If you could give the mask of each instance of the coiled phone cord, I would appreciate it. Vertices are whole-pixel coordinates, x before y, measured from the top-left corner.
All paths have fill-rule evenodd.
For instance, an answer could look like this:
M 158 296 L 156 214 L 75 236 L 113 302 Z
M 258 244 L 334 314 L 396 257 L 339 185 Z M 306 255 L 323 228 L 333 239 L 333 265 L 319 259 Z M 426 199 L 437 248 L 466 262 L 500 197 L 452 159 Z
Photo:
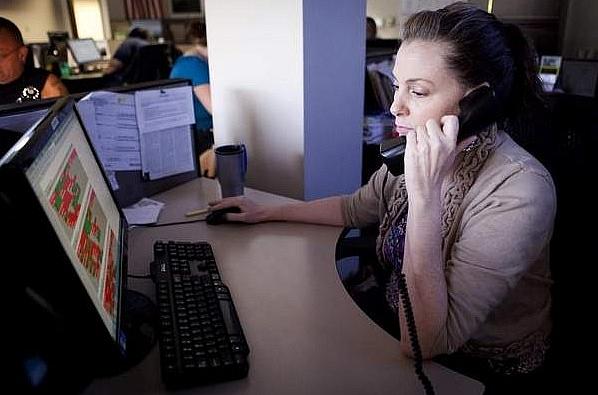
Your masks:
M 435 393 L 431 382 L 423 370 L 423 358 L 418 338 L 414 316 L 411 303 L 408 292 L 405 274 L 400 272 L 398 275 L 398 289 L 402 303 L 407 325 L 409 338 L 414 356 L 414 364 L 416 375 L 422 384 L 427 395 L 434 395 Z
M 408 292 L 405 274 L 401 272 L 402 273 L 398 273 L 398 289 L 402 303 L 407 325 L 409 338 L 415 359 L 414 362 L 414 366 L 417 376 L 424 388 L 426 395 L 434 395 L 435 393 L 431 382 L 423 370 L 423 358 L 418 338 L 414 316 L 410 299 Z M 388 208 L 385 196 L 385 189 L 389 172 L 387 168 L 382 185 L 382 199 L 384 207 L 386 213 L 388 213 Z

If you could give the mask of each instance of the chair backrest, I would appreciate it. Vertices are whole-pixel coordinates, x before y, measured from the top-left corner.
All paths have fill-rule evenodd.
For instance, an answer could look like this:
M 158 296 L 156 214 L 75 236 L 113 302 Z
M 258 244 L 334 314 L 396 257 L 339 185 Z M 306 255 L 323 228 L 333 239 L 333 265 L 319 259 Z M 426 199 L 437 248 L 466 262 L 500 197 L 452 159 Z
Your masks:
M 131 63 L 124 74 L 123 82 L 128 84 L 165 79 L 169 78 L 170 70 L 170 65 L 168 53 L 168 44 L 152 44 L 141 47 L 135 55 Z

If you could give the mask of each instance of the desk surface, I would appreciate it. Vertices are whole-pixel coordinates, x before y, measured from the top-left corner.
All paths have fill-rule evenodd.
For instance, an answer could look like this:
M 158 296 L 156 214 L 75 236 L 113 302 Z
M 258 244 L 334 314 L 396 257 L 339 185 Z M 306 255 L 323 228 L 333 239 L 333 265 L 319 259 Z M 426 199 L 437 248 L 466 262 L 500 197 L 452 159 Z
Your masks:
M 89 79 L 102 78 L 104 75 L 103 71 L 95 71 L 93 72 L 84 72 L 61 77 L 62 80 L 76 80 Z
M 370 320 L 353 301 L 344 288 L 336 270 L 334 251 L 341 228 L 337 227 L 289 223 L 265 223 L 256 225 L 232 224 L 213 226 L 201 222 L 170 227 L 136 228 L 129 233 L 129 273 L 134 274 L 148 274 L 154 240 L 205 240 L 211 243 L 224 281 L 229 286 L 251 350 L 249 375 L 245 379 L 189 389 L 176 393 L 199 394 L 422 394 L 423 390 L 414 373 L 412 361 L 400 354 L 398 342 Z M 158 346 L 141 363 L 120 376 L 95 380 L 86 390 L 86 394 L 150 394 L 167 393 L 160 379 Z M 184 213 L 204 206 L 205 202 L 219 198 L 218 183 L 208 179 L 198 179 L 152 197 L 166 203 L 159 221 L 168 222 L 185 220 Z M 482 384 L 429 361 L 424 367 L 438 394 L 480 394 L 484 390 Z M 246 195 L 257 201 L 265 203 L 283 203 L 291 199 L 248 189 Z M 129 279 L 129 287 L 154 297 L 153 283 L 149 280 Z

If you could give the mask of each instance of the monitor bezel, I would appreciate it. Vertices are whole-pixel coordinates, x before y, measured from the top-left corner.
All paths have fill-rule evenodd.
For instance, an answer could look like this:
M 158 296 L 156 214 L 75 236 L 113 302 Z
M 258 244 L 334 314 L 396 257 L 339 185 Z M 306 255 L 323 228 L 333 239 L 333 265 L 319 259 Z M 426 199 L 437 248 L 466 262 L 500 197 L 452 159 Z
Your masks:
M 128 245 L 127 222 L 114 194 L 85 128 L 71 98 L 64 98 L 59 100 L 50 108 L 42 121 L 24 135 L 3 159 L 0 170 L 2 204 L 6 205 L 7 223 L 11 227 L 10 244 L 21 246 L 29 260 L 20 262 L 27 267 L 26 273 L 20 273 L 16 267 L 18 275 L 26 276 L 23 280 L 27 287 L 33 290 L 52 307 L 61 321 L 59 326 L 64 326 L 66 332 L 61 340 L 71 342 L 72 353 L 82 353 L 84 358 L 94 369 L 95 373 L 104 374 L 124 363 L 126 356 L 126 338 L 124 331 L 125 294 L 127 287 L 128 257 Z M 64 119 L 71 111 L 81 125 L 85 139 L 90 149 L 113 201 L 119 213 L 120 261 L 120 280 L 118 284 L 119 300 L 116 316 L 116 330 L 114 339 L 110 334 L 70 259 L 26 176 L 26 171 L 54 133 L 52 125 L 56 118 Z M 31 240 L 41 243 L 41 248 L 26 248 Z M 53 280 L 60 284 L 60 291 L 51 286 Z M 53 260 L 56 265 L 48 265 L 39 261 Z
M 101 52 L 93 38 L 76 38 L 78 39 L 69 38 L 67 41 L 67 46 L 73 57 L 73 58 L 78 65 L 85 65 L 101 61 L 102 57 Z M 86 61 L 80 61 L 77 57 L 76 52 L 77 51 L 73 50 L 72 43 L 77 41 L 79 42 L 84 41 L 91 41 L 96 49 L 99 55 L 97 59 Z

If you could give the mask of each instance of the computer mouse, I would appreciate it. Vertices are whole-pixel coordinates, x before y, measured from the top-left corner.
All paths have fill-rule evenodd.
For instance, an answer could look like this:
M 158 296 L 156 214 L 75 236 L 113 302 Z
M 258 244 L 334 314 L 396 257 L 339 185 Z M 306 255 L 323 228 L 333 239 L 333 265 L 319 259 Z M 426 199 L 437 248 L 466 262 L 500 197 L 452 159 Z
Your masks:
M 234 206 L 222 209 L 212 211 L 206 218 L 207 224 L 214 225 L 218 225 L 224 223 L 229 222 L 225 217 L 225 213 L 240 213 L 241 211 L 239 207 Z

